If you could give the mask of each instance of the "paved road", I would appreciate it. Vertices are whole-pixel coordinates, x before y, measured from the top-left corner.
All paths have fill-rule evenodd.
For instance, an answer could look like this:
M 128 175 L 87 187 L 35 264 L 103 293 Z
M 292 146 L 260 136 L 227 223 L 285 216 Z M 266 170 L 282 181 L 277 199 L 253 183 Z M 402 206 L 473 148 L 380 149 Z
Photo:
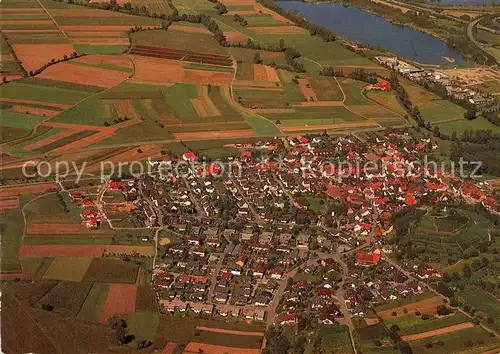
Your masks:
M 470 22 L 467 28 L 467 33 L 469 40 L 473 42 L 475 45 L 489 56 L 491 56 L 491 54 L 486 50 L 484 48 L 480 42 L 479 42 L 475 39 L 473 31 L 475 25 L 476 26 L 478 24 L 481 19 L 482 18 L 478 18 L 471 22 Z M 497 64 L 500 64 L 500 60 L 496 60 Z

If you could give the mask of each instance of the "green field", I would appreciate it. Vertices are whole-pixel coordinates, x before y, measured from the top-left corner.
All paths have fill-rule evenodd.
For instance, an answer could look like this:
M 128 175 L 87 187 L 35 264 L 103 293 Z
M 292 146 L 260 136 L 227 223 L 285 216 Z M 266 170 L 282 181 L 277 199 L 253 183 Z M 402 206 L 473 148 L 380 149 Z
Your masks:
M 499 321 L 500 315 L 500 305 L 499 301 L 489 294 L 480 288 L 475 286 L 466 286 L 463 290 L 458 293 L 458 296 L 463 299 L 467 303 L 473 306 L 477 310 L 482 312 L 488 316 L 496 320 L 495 327 L 497 331 L 500 327 Z
M 67 257 L 61 258 L 57 257 L 51 264 L 44 276 L 45 279 L 63 280 L 74 281 L 81 281 L 83 278 L 92 260 L 91 258 L 75 257 Z
M 482 353 L 494 348 L 498 348 L 499 344 L 496 338 L 491 336 L 479 326 L 474 326 L 474 327 L 439 336 L 430 337 L 423 339 L 409 342 L 414 354 L 428 353 L 445 354 L 453 354 L 464 353 L 471 354 Z M 431 349 L 424 347 L 428 343 L 432 343 L 433 345 Z M 436 344 L 440 340 L 443 345 Z
M 8 209 L 3 216 L 0 216 L 0 223 L 2 230 L 2 242 L 0 251 L 1 257 L 0 263 L 2 272 L 15 272 L 21 270 L 21 264 L 19 258 L 19 252 L 23 231 L 24 223 L 22 214 L 20 209 Z
M 100 321 L 108 291 L 109 285 L 105 283 L 93 283 L 92 287 L 85 300 L 80 310 L 77 315 L 77 318 L 85 321 L 94 322 L 98 322 Z

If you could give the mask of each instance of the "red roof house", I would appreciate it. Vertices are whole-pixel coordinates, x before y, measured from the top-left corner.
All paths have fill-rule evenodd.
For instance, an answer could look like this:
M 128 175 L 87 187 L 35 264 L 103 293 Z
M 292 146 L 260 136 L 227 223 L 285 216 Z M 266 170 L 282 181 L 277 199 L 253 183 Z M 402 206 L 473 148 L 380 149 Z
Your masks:
M 368 253 L 358 252 L 356 256 L 356 263 L 359 265 L 376 265 L 379 263 L 380 259 L 380 250 L 376 249 L 373 253 Z

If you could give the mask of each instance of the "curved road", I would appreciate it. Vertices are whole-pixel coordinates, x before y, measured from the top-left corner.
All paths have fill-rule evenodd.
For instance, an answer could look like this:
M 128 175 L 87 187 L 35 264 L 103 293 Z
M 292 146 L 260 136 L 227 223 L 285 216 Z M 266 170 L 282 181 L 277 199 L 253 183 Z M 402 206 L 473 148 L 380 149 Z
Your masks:
M 481 17 L 480 17 L 469 23 L 469 24 L 467 28 L 467 35 L 470 41 L 472 41 L 475 45 L 489 56 L 491 56 L 491 55 L 488 51 L 483 48 L 482 44 L 477 41 L 474 37 L 473 30 L 475 25 L 476 26 L 478 24 L 481 19 Z M 496 59 L 497 64 L 499 64 L 500 66 L 500 60 L 498 59 Z

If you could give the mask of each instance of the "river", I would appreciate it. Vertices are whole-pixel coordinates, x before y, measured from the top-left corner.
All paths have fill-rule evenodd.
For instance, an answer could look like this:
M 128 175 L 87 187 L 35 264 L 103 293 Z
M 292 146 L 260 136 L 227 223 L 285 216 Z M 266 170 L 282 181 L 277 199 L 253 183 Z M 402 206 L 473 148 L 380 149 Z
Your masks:
M 323 3 L 317 4 L 294 1 L 280 1 L 276 3 L 283 8 L 290 10 L 296 10 L 302 13 L 309 22 L 321 25 L 332 30 L 338 35 L 352 42 L 382 47 L 402 57 L 424 64 L 430 64 L 448 66 L 465 64 L 464 58 L 457 52 L 451 49 L 441 40 L 432 36 L 415 30 L 411 28 L 394 25 L 383 18 L 354 7 L 347 7 L 338 3 Z M 444 57 L 452 58 L 456 61 L 450 64 Z

